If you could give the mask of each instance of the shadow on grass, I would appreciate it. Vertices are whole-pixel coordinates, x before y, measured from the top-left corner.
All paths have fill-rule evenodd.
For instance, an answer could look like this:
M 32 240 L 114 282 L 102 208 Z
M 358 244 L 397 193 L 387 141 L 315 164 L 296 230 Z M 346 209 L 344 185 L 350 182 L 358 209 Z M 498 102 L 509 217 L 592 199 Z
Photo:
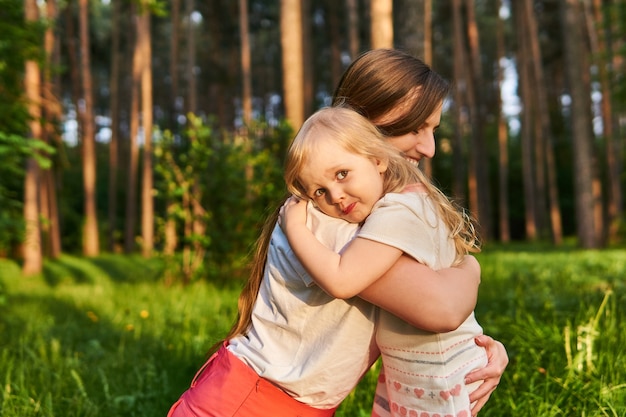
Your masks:
M 0 373 L 13 382 L 13 397 L 28 393 L 36 396 L 30 400 L 40 401 L 47 396 L 53 409 L 66 409 L 69 415 L 146 416 L 166 415 L 169 408 L 188 384 L 202 358 L 192 361 L 171 351 L 166 341 L 145 331 L 140 332 L 127 326 L 114 323 L 102 316 L 95 305 L 86 304 L 81 308 L 70 302 L 50 294 L 19 294 L 10 295 L 10 302 L 1 309 L 0 321 L 3 337 L 0 346 L 5 353 L 0 362 Z M 7 417 L 26 414 L 18 412 Z
M 52 287 L 65 283 L 88 284 L 94 283 L 103 276 L 110 281 L 132 283 L 157 282 L 163 277 L 163 263 L 159 258 L 147 259 L 136 256 L 104 255 L 96 258 L 76 257 L 65 255 L 55 260 L 48 260 L 44 263 L 42 275 L 46 283 Z

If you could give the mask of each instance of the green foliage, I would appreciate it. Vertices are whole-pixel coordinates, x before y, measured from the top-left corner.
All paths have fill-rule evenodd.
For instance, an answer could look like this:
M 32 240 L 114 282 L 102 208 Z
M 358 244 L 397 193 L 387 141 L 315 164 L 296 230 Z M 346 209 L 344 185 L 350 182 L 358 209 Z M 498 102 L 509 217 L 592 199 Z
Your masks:
M 26 125 L 28 118 L 22 80 L 25 68 L 25 60 L 30 59 L 40 61 L 43 42 L 43 25 L 39 23 L 26 23 L 24 19 L 23 2 L 17 2 L 13 0 L 0 0 L 0 57 L 0 133 L 24 135 L 27 130 Z
M 173 219 L 177 224 L 182 247 L 186 245 L 193 247 L 194 255 L 203 259 L 193 271 L 193 277 L 206 277 L 244 260 L 251 245 L 258 236 L 258 230 L 271 209 L 277 205 L 285 194 L 285 188 L 282 176 L 282 160 L 277 159 L 284 154 L 290 131 L 282 126 L 271 130 L 261 123 L 249 129 L 252 133 L 247 143 L 243 138 L 218 130 L 211 121 L 207 123 L 199 117 L 189 114 L 189 126 L 181 137 L 175 137 L 167 130 L 155 145 L 155 165 L 157 197 L 158 205 L 166 215 L 158 220 L 160 236 L 166 222 Z M 194 219 L 203 223 L 206 231 L 201 234 L 184 234 L 184 230 Z M 194 213 L 192 206 L 195 201 L 202 209 Z
M 164 266 L 162 260 L 110 255 L 91 259 L 65 256 L 55 262 L 46 262 L 42 276 L 26 279 L 19 279 L 19 264 L 6 260 L 0 260 L 0 344 L 0 413 L 3 417 L 58 416 L 165 416 L 169 407 L 188 386 L 194 374 L 204 361 L 206 350 L 225 335 L 235 317 L 239 287 L 231 285 L 219 287 L 203 280 L 184 286 L 163 284 Z M 626 369 L 623 365 L 626 336 L 622 329 L 626 314 L 622 307 L 626 302 L 626 251 L 559 251 L 516 246 L 512 247 L 490 247 L 480 255 L 483 283 L 476 313 L 486 333 L 505 343 L 511 362 L 498 386 L 480 416 L 545 416 L 626 417 Z M 369 416 L 378 367 L 377 363 L 336 412 L 338 417 Z
M 25 164 L 26 159 L 30 157 L 34 158 L 42 169 L 48 169 L 51 164 L 49 157 L 55 150 L 39 140 L 31 140 L 12 134 L 7 134 L 0 131 L 0 158 L 3 162 L 0 166 L 0 176 L 2 180 L 0 184 L 0 237 L 0 253 L 10 250 L 16 243 L 21 241 L 23 232 L 23 213 L 22 192 L 24 184 Z

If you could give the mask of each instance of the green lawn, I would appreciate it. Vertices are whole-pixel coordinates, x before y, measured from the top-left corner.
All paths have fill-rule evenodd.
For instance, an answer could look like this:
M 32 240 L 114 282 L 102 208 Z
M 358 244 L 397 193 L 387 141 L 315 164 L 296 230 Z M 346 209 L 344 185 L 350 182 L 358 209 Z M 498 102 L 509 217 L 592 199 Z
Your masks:
M 66 256 L 58 261 L 46 263 L 44 275 L 33 278 L 21 278 L 18 265 L 8 260 L 0 260 L 0 417 L 52 416 L 127 416 L 164 417 L 170 405 L 186 387 L 204 359 L 206 350 L 223 336 L 236 316 L 236 301 L 242 282 L 220 279 L 220 284 L 194 283 L 186 287 L 164 284 L 160 260 L 147 261 L 140 258 L 107 255 L 92 260 Z M 626 416 L 626 336 L 622 323 L 626 323 L 626 250 L 586 251 L 529 251 L 522 248 L 504 250 L 492 248 L 479 255 L 483 271 L 480 298 L 476 313 L 487 334 L 494 336 L 506 345 L 511 361 L 500 385 L 480 416 Z M 339 409 L 337 416 L 368 416 L 376 373 L 370 373 Z

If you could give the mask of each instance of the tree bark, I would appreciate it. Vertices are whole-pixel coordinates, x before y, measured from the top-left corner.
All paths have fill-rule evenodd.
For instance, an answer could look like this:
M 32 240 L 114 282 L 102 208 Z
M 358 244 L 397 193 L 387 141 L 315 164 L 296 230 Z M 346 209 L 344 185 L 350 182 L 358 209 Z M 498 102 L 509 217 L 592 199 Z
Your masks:
M 454 95 L 454 107 L 453 107 L 455 123 L 454 123 L 453 156 L 454 164 L 453 195 L 457 201 L 465 207 L 467 203 L 466 198 L 466 177 L 465 150 L 464 141 L 467 122 L 464 110 L 466 103 L 467 90 L 466 87 L 467 83 L 466 78 L 467 58 L 464 43 L 463 29 L 461 9 L 461 0 L 452 0 L 452 7 L 453 33 L 453 70 L 455 86 L 453 91 Z
M 39 197 L 40 168 L 33 157 L 27 159 L 24 189 L 24 204 L 23 209 L 25 225 L 25 233 L 23 247 L 23 260 L 22 271 L 23 275 L 28 276 L 41 273 L 43 264 L 41 245 L 41 229 L 39 219 Z M 29 140 L 39 140 L 42 134 L 41 121 L 41 96 L 40 69 L 36 61 L 30 60 L 25 63 L 25 74 L 24 83 L 25 91 L 28 102 L 28 111 L 31 118 L 29 122 Z M 29 22 L 36 22 L 39 18 L 37 5 L 35 0 L 24 0 L 25 20 Z
M 59 130 L 59 126 L 63 117 L 61 104 L 59 100 L 60 77 L 54 75 L 53 69 L 60 66 L 59 42 L 55 32 L 55 26 L 51 25 L 46 31 L 45 35 L 46 69 L 44 73 L 43 91 L 44 135 L 44 141 L 54 147 L 58 152 L 62 152 L 63 147 Z M 53 158 L 53 163 L 51 168 L 43 172 L 41 187 L 45 191 L 47 203 L 46 208 L 46 245 L 47 249 L 46 254 L 52 259 L 57 259 L 61 254 L 61 237 L 56 182 L 60 159 L 56 154 Z M 46 5 L 47 18 L 51 21 L 56 21 L 58 14 L 57 4 L 56 0 L 47 0 Z
M 96 199 L 96 166 L 95 143 L 95 125 L 93 109 L 93 92 L 90 62 L 89 13 L 88 0 L 79 0 L 79 20 L 80 28 L 79 32 L 80 44 L 80 65 L 82 77 L 84 108 L 84 129 L 82 133 L 83 157 L 83 174 L 85 221 L 83 239 L 83 255 L 88 256 L 97 256 L 99 252 L 99 238 Z
M 585 4 L 590 9 L 586 14 L 590 22 L 588 26 L 591 50 L 598 69 L 598 76 L 602 95 L 601 100 L 601 107 L 603 127 L 603 136 L 605 147 L 606 175 L 607 180 L 606 229 L 605 233 L 609 242 L 614 242 L 618 241 L 619 225 L 619 216 L 623 208 L 623 197 L 620 185 L 620 178 L 621 174 L 619 148 L 616 144 L 619 143 L 614 127 L 617 123 L 614 119 L 612 92 L 613 88 L 609 68 L 613 53 L 610 44 L 606 41 L 611 39 L 608 23 L 604 18 L 601 0 L 585 0 Z
M 520 3 L 517 3 L 515 11 L 519 49 L 517 53 L 520 95 L 522 104 L 521 125 L 521 136 L 522 176 L 524 201 L 525 225 L 526 240 L 537 240 L 535 191 L 534 178 L 534 163 L 532 148 L 532 101 L 530 59 L 529 54 L 528 39 L 525 33 L 526 29 L 524 15 Z
M 304 121 L 304 81 L 303 58 L 302 5 L 300 0 L 281 0 L 280 5 L 280 31 L 282 54 L 283 82 L 283 91 L 285 111 L 286 118 L 294 129 L 298 129 Z
M 129 153 L 128 183 L 127 188 L 125 219 L 124 249 L 125 253 L 133 253 L 135 246 L 135 232 L 137 205 L 137 177 L 139 150 L 138 151 L 137 137 L 139 129 L 140 84 L 141 80 L 142 62 L 143 58 L 139 46 L 139 39 L 138 33 L 135 33 L 135 39 L 133 51 L 132 68 L 131 95 L 130 124 Z M 136 29 L 139 25 L 139 16 L 133 12 Z
M 186 107 L 186 112 L 197 113 L 197 78 L 195 73 L 196 61 L 196 40 L 195 25 L 192 19 L 194 8 L 194 0 L 186 0 L 187 30 L 187 53 L 186 70 L 188 82 Z
M 150 13 L 147 1 L 144 1 L 139 30 L 140 46 L 142 58 L 141 81 L 142 124 L 144 136 L 143 151 L 142 184 L 142 253 L 145 258 L 149 258 L 152 254 L 154 246 L 154 219 L 152 145 L 153 117 L 153 100 L 152 77 L 152 68 L 151 63 L 152 57 L 150 28 L 151 24 L 150 17 Z
M 171 13 L 171 24 L 172 30 L 170 42 L 170 67 L 169 72 L 171 80 L 170 90 L 169 117 L 170 128 L 174 132 L 178 132 L 178 115 L 179 109 L 177 105 L 177 101 L 179 96 L 179 74 L 178 69 L 180 33 L 180 6 L 181 0 L 172 0 Z
M 247 0 L 239 0 L 239 30 L 241 42 L 241 63 L 242 85 L 242 118 L 244 129 L 247 132 L 247 127 L 251 120 L 252 116 L 252 89 L 251 66 L 251 58 L 249 34 L 248 11 Z
M 467 16 L 467 31 L 470 56 L 470 75 L 467 79 L 467 90 L 471 129 L 471 140 L 469 164 L 469 185 L 470 207 L 478 221 L 481 234 L 485 241 L 492 237 L 492 221 L 490 199 L 490 186 L 487 169 L 488 165 L 487 150 L 485 145 L 483 123 L 485 119 L 485 103 L 478 91 L 483 84 L 481 57 L 478 26 L 475 15 L 475 6 L 473 0 L 465 0 Z
M 590 93 L 590 76 L 587 56 L 583 39 L 581 13 L 577 0 L 560 0 L 565 59 L 565 67 L 571 101 L 571 126 L 573 142 L 576 216 L 577 235 L 581 246 L 585 248 L 598 248 L 600 244 L 600 237 L 597 233 L 594 212 L 594 195 L 593 182 L 594 150 L 592 145 Z
M 117 209 L 118 195 L 117 190 L 118 186 L 117 182 L 119 166 L 119 124 L 120 120 L 119 93 L 120 63 L 121 56 L 120 45 L 120 0 L 111 0 L 112 10 L 112 23 L 111 28 L 112 32 L 111 59 L 110 94 L 111 134 L 109 146 L 109 177 L 108 200 L 108 247 L 111 252 L 115 251 L 117 222 Z
M 508 130 L 502 106 L 501 92 L 499 90 L 498 99 L 498 119 L 497 123 L 498 149 L 498 176 L 499 238 L 501 242 L 506 243 L 511 240 L 509 221 L 509 196 L 508 192 L 509 166 L 508 143 Z M 496 16 L 497 20 L 496 33 L 497 54 L 496 57 L 498 61 L 497 66 L 497 75 L 498 85 L 501 87 L 504 79 L 504 71 L 502 67 L 502 61 L 505 57 L 504 30 L 504 21 L 498 16 Z M 497 13 L 502 6 L 502 0 L 498 0 Z
M 393 4 L 392 0 L 370 0 L 371 32 L 371 45 L 372 49 L 383 48 L 393 48 L 394 44 L 393 23 Z
M 348 48 L 350 55 L 351 60 L 355 59 L 359 53 L 360 47 L 359 34 L 358 27 L 359 29 L 358 9 L 357 0 L 346 0 L 346 5 L 348 20 L 347 19 L 348 29 Z M 334 88 L 337 84 L 333 85 Z

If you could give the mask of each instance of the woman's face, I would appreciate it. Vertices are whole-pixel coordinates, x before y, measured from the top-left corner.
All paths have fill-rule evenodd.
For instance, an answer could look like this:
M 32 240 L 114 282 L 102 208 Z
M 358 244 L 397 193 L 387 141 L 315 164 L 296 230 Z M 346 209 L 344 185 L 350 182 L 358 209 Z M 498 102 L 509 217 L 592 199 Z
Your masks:
M 428 118 L 424 124 L 415 131 L 399 136 L 387 137 L 388 142 L 398 149 L 405 157 L 409 161 L 417 165 L 422 158 L 432 158 L 435 153 L 435 143 L 434 134 L 439 126 L 441 118 L 443 102 Z M 393 118 L 393 111 L 385 117 Z

